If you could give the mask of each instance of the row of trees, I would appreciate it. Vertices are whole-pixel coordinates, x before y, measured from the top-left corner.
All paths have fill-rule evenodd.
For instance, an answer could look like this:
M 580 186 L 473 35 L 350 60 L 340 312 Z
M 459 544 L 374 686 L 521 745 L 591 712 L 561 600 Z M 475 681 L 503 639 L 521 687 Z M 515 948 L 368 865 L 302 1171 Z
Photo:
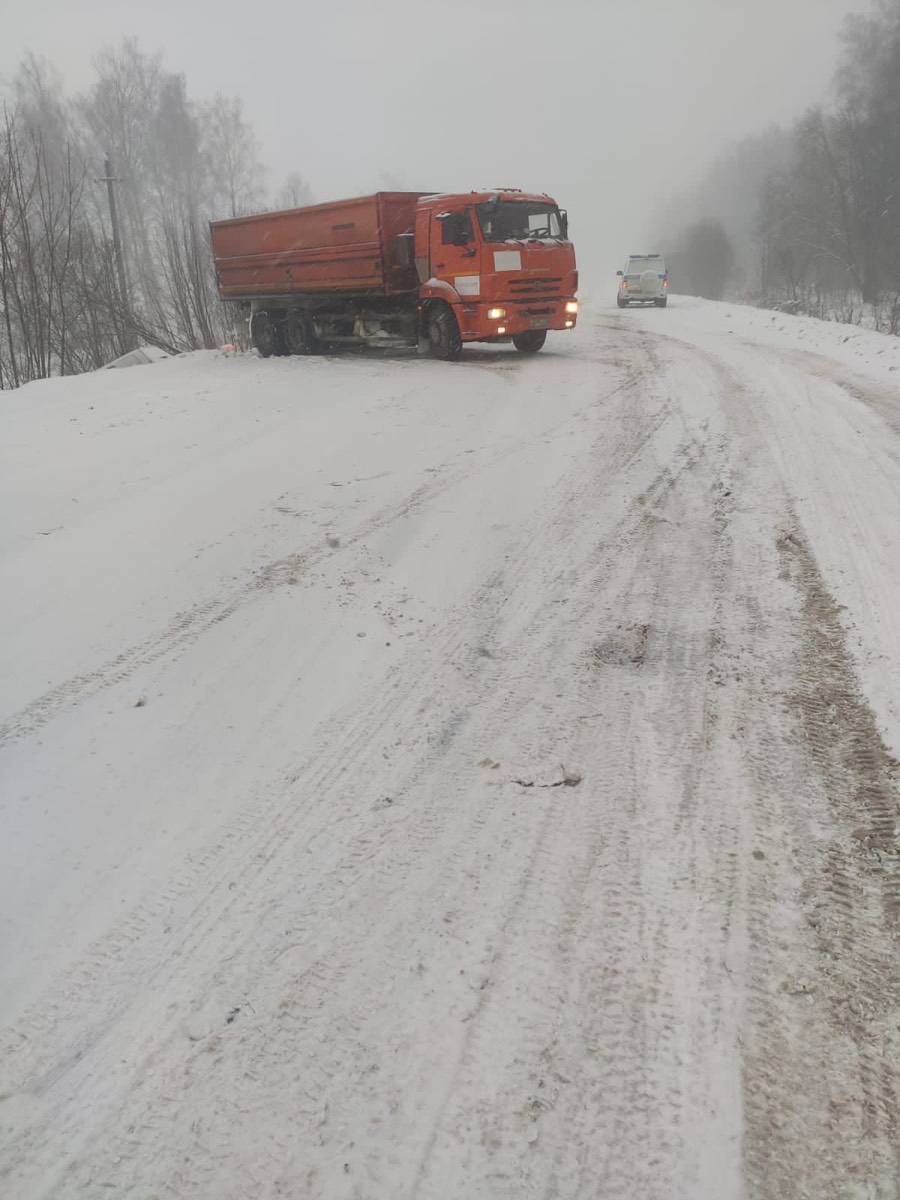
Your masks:
M 670 274 L 672 291 L 713 299 L 722 299 L 735 270 L 735 253 L 733 245 L 721 221 L 713 218 L 703 218 L 688 225 L 683 229 L 674 249 L 665 256 Z
M 704 213 L 703 221 L 690 223 L 676 242 L 680 282 L 701 295 L 715 295 L 690 285 L 704 258 L 727 259 L 724 237 L 733 257 L 729 286 L 764 303 L 787 305 L 797 310 L 855 319 L 866 309 L 889 332 L 900 334 L 900 0 L 875 0 L 872 13 L 846 18 L 832 104 L 811 109 L 788 131 L 774 129 L 734 147 L 713 169 L 696 195 L 684 204 Z
M 771 173 L 764 189 L 758 225 L 762 251 L 762 291 L 782 291 L 799 303 L 811 295 L 849 289 L 859 294 L 864 304 L 875 305 L 886 299 L 897 312 L 894 333 L 900 333 L 900 0 L 881 0 L 873 16 L 849 18 L 845 27 L 842 56 L 836 81 L 838 103 L 831 111 L 816 107 L 794 126 L 791 160 L 783 170 Z
M 93 86 L 83 95 L 67 99 L 58 76 L 50 66 L 29 56 L 22 65 L 0 106 L 0 387 L 14 387 L 33 379 L 94 369 L 141 342 L 174 352 L 219 344 L 228 319 L 217 298 L 209 248 L 208 220 L 260 210 L 265 204 L 257 141 L 238 100 L 220 95 L 208 103 L 189 99 L 184 77 L 165 70 L 161 56 L 145 54 L 133 40 L 98 55 Z M 112 165 L 122 253 L 119 263 L 113 241 L 104 164 L 107 155 Z M 274 203 L 305 203 L 310 198 L 303 180 L 294 175 Z

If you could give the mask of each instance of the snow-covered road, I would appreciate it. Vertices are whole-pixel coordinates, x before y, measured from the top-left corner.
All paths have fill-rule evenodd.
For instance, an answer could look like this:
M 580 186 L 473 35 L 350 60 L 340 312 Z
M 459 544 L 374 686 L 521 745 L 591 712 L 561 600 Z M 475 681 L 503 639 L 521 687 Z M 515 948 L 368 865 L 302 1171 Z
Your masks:
M 732 306 L 673 299 L 668 311 L 599 310 L 532 360 L 501 348 L 472 348 L 453 366 L 404 356 L 266 360 L 209 354 L 36 385 L 2 397 L 0 661 L 0 1195 L 11 1200 L 521 1200 L 896 1200 L 900 1193 L 900 656 L 900 340 Z

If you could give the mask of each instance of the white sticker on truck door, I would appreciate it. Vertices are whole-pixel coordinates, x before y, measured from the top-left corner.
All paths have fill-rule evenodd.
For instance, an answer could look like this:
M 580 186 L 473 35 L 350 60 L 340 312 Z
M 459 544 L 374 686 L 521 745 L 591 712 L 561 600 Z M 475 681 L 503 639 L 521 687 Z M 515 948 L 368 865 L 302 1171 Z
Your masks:
M 494 251 L 494 263 L 495 271 L 517 271 L 521 270 L 521 251 Z
M 480 275 L 464 275 L 454 277 L 454 286 L 457 292 L 461 296 L 478 296 L 480 293 Z

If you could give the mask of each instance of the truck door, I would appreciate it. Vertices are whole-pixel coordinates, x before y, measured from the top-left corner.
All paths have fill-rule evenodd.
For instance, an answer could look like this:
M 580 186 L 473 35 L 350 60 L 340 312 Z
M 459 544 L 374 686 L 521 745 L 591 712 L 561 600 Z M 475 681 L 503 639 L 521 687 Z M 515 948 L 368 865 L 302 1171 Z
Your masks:
M 437 213 L 431 223 L 431 258 L 433 275 L 453 287 L 462 299 L 480 296 L 481 286 L 478 247 L 474 228 L 471 207 L 461 209 Z

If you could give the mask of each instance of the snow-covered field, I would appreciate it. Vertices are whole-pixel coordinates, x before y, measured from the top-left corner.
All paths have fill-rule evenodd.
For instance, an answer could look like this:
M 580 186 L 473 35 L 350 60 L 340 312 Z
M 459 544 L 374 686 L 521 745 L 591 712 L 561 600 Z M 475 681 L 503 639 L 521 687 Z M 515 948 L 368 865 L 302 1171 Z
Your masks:
M 0 660 L 0 1195 L 6 1200 L 474 1200 L 896 1200 L 900 1193 L 900 707 L 900 340 L 804 319 L 674 297 L 667 311 L 596 309 L 532 360 L 504 348 L 470 348 L 455 366 L 404 356 L 266 360 L 208 354 L 36 385 L 2 396 Z

